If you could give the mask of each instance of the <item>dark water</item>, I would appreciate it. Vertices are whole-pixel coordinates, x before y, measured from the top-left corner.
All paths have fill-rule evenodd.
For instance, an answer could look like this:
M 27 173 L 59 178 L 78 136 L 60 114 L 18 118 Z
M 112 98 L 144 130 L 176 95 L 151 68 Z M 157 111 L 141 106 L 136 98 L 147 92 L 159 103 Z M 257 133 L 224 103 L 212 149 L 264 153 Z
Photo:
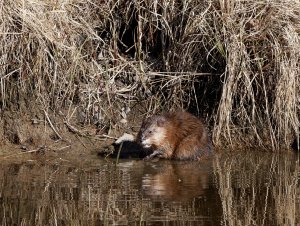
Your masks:
M 92 155 L 85 157 L 85 161 L 69 161 L 59 158 L 34 158 L 30 160 L 16 163 L 2 161 L 0 165 L 0 225 L 300 225 L 300 210 L 299 163 L 296 157 L 288 155 L 254 154 L 248 153 L 238 154 L 219 154 L 212 161 L 198 162 L 167 161 L 148 162 L 137 160 L 122 160 L 117 164 L 112 160 L 99 159 Z

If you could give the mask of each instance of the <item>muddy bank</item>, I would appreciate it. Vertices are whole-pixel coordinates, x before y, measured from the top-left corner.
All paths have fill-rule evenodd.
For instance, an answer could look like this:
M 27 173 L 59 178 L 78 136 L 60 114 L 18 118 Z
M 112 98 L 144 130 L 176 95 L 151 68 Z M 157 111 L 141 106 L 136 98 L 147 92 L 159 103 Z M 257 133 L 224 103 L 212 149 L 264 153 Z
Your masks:
M 36 110 L 33 114 L 29 112 L 19 111 L 20 112 L 8 111 L 3 112 L 0 119 L 0 152 L 1 158 L 12 155 L 13 156 L 20 154 L 21 155 L 32 152 L 41 153 L 50 151 L 51 152 L 66 153 L 67 150 L 72 150 L 72 154 L 76 155 L 83 151 L 87 151 L 91 153 L 95 153 L 101 150 L 108 150 L 110 144 L 114 142 L 117 137 L 125 130 L 129 132 L 134 132 L 132 129 L 118 126 L 118 128 L 99 128 L 99 126 L 95 124 L 84 125 L 84 123 L 81 123 L 79 118 L 74 117 L 75 119 L 71 121 L 67 120 L 63 113 L 59 114 L 55 114 L 50 112 Z
M 80 155 L 82 151 L 86 151 L 92 154 L 106 153 L 115 150 L 115 155 L 118 146 L 111 145 L 125 133 L 136 135 L 139 129 L 144 116 L 138 112 L 128 114 L 128 120 L 122 122 L 122 116 L 111 124 L 84 123 L 78 114 L 71 118 L 67 119 L 62 111 L 56 114 L 51 111 L 47 112 L 43 110 L 39 110 L 36 106 L 29 111 L 3 111 L 0 118 L 0 152 L 1 158 L 8 158 L 32 152 L 41 153 L 48 152 L 67 153 L 73 155 Z M 214 151 L 217 152 L 224 149 L 233 151 L 250 150 L 257 150 L 257 148 L 250 148 L 242 144 L 229 145 L 221 147 L 214 144 Z M 128 146 L 124 145 L 123 149 L 126 149 L 121 157 L 126 158 L 129 152 L 131 157 L 138 157 L 136 150 L 141 147 L 134 145 Z M 296 138 L 285 151 L 290 153 L 299 151 Z M 266 149 L 259 149 L 264 152 L 270 150 Z

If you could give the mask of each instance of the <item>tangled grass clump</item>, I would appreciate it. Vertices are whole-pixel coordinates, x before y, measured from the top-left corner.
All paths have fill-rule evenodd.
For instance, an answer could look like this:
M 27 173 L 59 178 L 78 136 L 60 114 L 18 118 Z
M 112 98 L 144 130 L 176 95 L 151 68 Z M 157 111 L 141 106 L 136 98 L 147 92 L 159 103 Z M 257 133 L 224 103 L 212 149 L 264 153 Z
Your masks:
M 132 108 L 138 104 L 145 106 L 144 112 L 149 112 L 182 108 L 188 109 L 207 118 L 213 128 L 213 138 L 216 145 L 241 143 L 251 146 L 263 146 L 275 150 L 289 145 L 291 134 L 299 134 L 300 62 L 300 2 L 295 0 L 257 1 L 232 0 L 228 1 L 218 0 L 192 1 L 167 0 L 154 1 L 142 0 L 135 1 L 115 0 L 100 1 L 94 0 L 84 1 L 80 0 L 68 1 L 7 0 L 0 3 L 0 109 L 5 110 L 19 107 L 18 103 L 21 99 L 34 100 L 46 111 L 53 110 L 68 109 L 65 117 L 71 121 L 76 113 L 84 116 L 84 123 L 91 123 L 95 118 L 102 123 L 117 123 L 119 118 L 124 117 L 124 108 Z

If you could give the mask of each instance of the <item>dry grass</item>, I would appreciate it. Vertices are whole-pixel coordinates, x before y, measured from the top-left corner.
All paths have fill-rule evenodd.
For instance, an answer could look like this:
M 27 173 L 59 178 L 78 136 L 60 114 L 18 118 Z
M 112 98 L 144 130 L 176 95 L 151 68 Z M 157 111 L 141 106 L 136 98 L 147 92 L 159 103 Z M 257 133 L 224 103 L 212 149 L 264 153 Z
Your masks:
M 299 118 L 300 82 L 299 76 L 300 42 L 299 38 L 300 26 L 300 2 L 295 0 L 257 1 L 233 0 L 229 1 L 197 0 L 190 1 L 166 0 L 156 1 L 140 0 L 132 2 L 121 0 L 112 0 L 102 1 L 94 0 L 84 1 L 80 0 L 68 1 L 7 0 L 0 3 L 0 102 L 2 110 L 18 108 L 21 100 L 37 100 L 38 105 L 46 112 L 50 110 L 58 112 L 62 109 L 68 109 L 63 114 L 67 121 L 72 121 L 77 115 L 82 123 L 118 124 L 119 120 L 127 118 L 128 111 L 138 104 L 145 106 L 141 113 L 181 108 L 187 108 L 207 118 L 213 124 L 213 138 L 216 145 L 224 143 L 234 144 L 243 142 L 251 146 L 259 145 L 274 149 L 289 145 L 291 133 L 299 134 Z

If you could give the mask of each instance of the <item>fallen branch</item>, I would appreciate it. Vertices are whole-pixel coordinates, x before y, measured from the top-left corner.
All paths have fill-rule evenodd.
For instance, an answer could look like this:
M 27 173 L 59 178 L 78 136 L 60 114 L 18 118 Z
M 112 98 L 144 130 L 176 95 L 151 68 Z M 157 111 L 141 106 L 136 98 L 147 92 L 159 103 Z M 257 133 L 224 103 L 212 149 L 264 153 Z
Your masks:
M 48 147 L 44 146 L 42 147 L 37 148 L 39 149 L 28 150 L 30 151 L 25 151 L 18 153 L 13 154 L 5 156 L 0 156 L 0 160 L 1 158 L 4 159 L 11 157 L 20 155 L 30 153 L 38 152 L 43 150 L 44 148 L 44 150 Z
M 67 121 L 64 121 L 64 123 L 68 128 L 70 131 L 81 136 L 87 136 L 87 134 L 85 134 L 73 126 L 68 123 Z
M 50 126 L 57 136 L 61 139 L 62 139 L 62 137 L 57 131 L 51 121 L 46 111 L 44 109 L 44 113 L 47 120 Z

